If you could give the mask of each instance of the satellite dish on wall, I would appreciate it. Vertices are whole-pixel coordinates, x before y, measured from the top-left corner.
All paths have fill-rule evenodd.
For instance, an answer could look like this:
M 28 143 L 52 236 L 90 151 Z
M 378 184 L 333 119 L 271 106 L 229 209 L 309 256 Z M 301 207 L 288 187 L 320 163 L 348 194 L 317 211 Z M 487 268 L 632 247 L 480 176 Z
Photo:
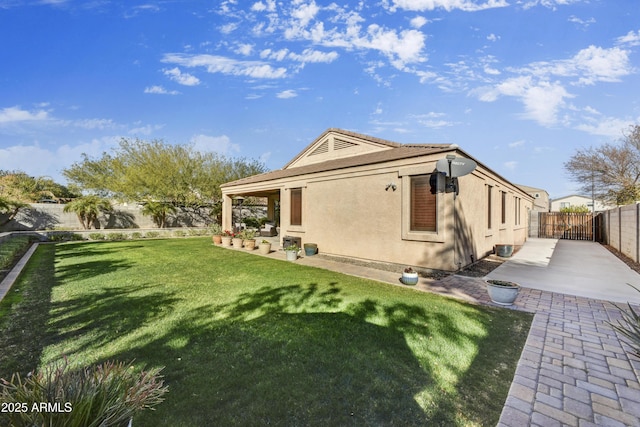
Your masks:
M 439 172 L 443 172 L 449 177 L 454 178 L 466 175 L 474 171 L 477 166 L 476 162 L 470 159 L 458 157 L 454 157 L 452 158 L 446 158 L 438 160 L 436 164 L 436 168 Z

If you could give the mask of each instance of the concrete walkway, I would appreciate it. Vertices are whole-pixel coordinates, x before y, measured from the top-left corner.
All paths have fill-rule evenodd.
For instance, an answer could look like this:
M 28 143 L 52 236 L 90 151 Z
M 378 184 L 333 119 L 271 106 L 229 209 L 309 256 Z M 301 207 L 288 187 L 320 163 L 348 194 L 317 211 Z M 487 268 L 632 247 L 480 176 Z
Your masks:
M 551 239 L 538 239 L 532 238 L 511 258 L 489 274 L 486 278 L 513 281 L 525 287 L 622 303 L 630 302 L 640 304 L 640 293 L 627 284 L 640 288 L 640 276 L 600 244 L 587 241 L 575 241 Z

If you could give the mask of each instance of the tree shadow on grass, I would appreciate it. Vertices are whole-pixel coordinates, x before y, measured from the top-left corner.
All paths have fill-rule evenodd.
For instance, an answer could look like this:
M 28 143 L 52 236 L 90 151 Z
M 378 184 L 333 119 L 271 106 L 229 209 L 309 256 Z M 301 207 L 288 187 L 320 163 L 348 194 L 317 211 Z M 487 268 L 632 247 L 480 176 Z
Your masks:
M 459 346 L 484 339 L 462 330 L 455 317 L 445 311 L 429 312 L 423 306 L 403 303 L 389 303 L 368 299 L 345 306 L 341 288 L 335 283 L 324 285 L 312 283 L 274 288 L 265 287 L 241 295 L 233 302 L 215 307 L 207 306 L 191 312 L 167 334 L 116 356 L 123 360 L 137 359 L 153 366 L 167 366 L 163 372 L 170 389 L 167 399 L 156 411 L 143 413 L 136 420 L 136 425 L 243 425 L 457 425 L 468 418 L 459 414 L 461 406 L 456 397 L 441 389 L 441 382 L 423 356 L 418 357 L 407 341 L 408 336 L 427 336 L 447 329 L 447 339 Z M 445 356 L 437 362 L 462 378 L 465 373 Z M 419 402 L 417 396 L 426 391 L 430 394 L 429 406 Z M 469 316 L 484 315 L 465 305 Z
M 48 326 L 52 333 L 48 336 L 47 345 L 54 345 L 68 340 L 64 352 L 68 356 L 98 347 L 135 331 L 142 326 L 161 321 L 162 317 L 170 313 L 173 306 L 179 299 L 175 297 L 175 293 L 153 291 L 161 285 L 133 284 L 125 288 L 108 288 L 82 294 L 83 296 L 49 304 L 53 319 Z

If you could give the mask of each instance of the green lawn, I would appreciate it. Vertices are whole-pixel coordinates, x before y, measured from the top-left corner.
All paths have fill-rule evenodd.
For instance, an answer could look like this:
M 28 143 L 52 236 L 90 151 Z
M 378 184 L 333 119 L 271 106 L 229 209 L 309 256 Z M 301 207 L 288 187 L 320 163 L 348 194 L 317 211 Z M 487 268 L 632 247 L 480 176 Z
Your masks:
M 157 410 L 142 412 L 134 421 L 134 426 L 263 425 L 496 425 L 531 322 L 530 314 L 472 305 L 426 293 L 213 246 L 207 238 L 41 245 L 13 291 L 23 297 L 0 321 L 0 347 L 8 350 L 0 354 L 0 376 L 7 377 L 12 371 L 24 372 L 67 355 L 73 360 L 87 364 L 108 360 L 135 361 L 137 366 L 162 366 L 169 393 Z

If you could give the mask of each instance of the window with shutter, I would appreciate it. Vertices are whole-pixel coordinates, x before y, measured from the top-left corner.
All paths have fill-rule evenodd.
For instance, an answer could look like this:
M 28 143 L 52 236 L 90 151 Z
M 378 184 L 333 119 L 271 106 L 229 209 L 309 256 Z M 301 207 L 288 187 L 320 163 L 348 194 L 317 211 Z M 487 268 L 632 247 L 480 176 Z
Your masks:
M 291 225 L 302 225 L 302 188 L 295 188 L 290 190 L 291 201 L 290 222 Z
M 433 232 L 437 231 L 437 222 L 436 195 L 431 192 L 430 175 L 411 176 L 410 211 L 410 231 L 428 231 Z

